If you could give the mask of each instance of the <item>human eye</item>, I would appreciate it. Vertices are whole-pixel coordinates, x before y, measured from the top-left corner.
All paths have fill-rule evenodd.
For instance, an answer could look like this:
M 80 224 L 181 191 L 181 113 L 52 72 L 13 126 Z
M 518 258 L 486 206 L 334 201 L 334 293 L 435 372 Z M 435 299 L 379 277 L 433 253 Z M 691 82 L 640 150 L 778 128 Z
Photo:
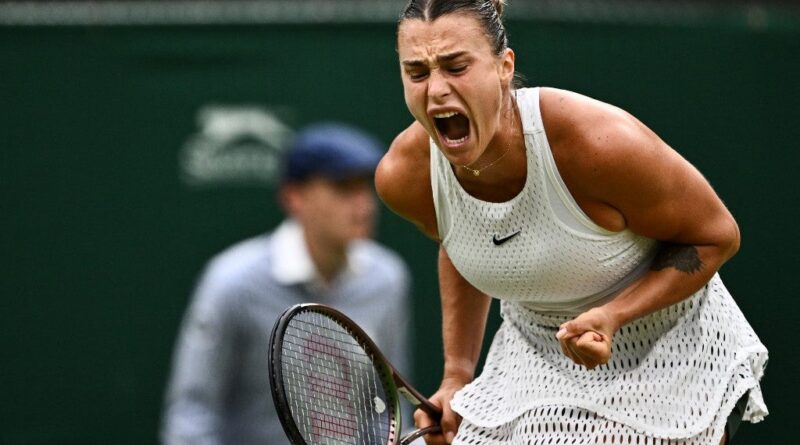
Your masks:
M 458 65 L 460 66 L 456 66 L 449 68 L 449 72 L 454 74 L 458 74 L 462 73 L 467 69 L 467 65 Z
M 450 74 L 458 75 L 463 73 L 469 69 L 470 62 L 469 58 L 461 56 L 463 57 L 457 57 L 451 60 L 447 61 L 447 63 L 441 66 Z
M 407 70 L 406 73 L 410 80 L 414 81 L 418 81 L 423 80 L 426 76 L 427 78 L 428 72 L 425 70 Z

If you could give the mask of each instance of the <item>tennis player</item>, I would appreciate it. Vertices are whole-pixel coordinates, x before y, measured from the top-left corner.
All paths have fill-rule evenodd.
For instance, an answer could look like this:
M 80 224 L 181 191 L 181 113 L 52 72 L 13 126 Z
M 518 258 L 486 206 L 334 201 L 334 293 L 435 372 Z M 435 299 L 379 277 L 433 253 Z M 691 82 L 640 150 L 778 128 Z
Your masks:
M 444 375 L 439 389 L 430 400 L 443 408 L 443 434 L 427 436 L 428 444 L 725 444 L 740 420 L 758 422 L 768 414 L 759 386 L 768 354 L 719 278 L 718 269 L 737 252 L 741 240 L 736 222 L 704 177 L 646 126 L 621 109 L 572 92 L 551 88 L 515 89 L 515 53 L 509 48 L 502 19 L 502 0 L 410 0 L 398 24 L 397 46 L 406 105 L 416 120 L 397 137 L 378 167 L 376 182 L 380 196 L 393 209 L 440 243 L 439 270 L 443 317 Z M 503 322 L 493 341 L 481 376 L 474 378 L 491 297 L 500 299 Z M 417 410 L 416 426 L 427 426 L 432 420 Z

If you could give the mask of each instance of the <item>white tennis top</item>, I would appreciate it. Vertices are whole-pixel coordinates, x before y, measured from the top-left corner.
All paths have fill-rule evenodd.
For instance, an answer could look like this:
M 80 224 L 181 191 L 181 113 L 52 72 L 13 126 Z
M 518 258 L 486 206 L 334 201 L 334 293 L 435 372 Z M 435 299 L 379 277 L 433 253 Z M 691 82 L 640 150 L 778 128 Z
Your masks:
M 539 110 L 539 88 L 517 90 L 517 101 L 523 126 L 527 158 L 527 180 L 522 192 L 505 203 L 484 202 L 468 194 L 459 184 L 448 161 L 431 140 L 431 177 L 440 239 L 456 269 L 476 288 L 502 301 L 501 311 L 504 321 L 494 340 L 481 376 L 457 394 L 451 404 L 464 419 L 455 443 L 634 443 L 643 438 L 671 438 L 678 444 L 719 444 L 726 419 L 739 397 L 750 391 L 745 420 L 757 421 L 767 414 L 758 383 L 766 364 L 767 352 L 716 275 L 707 286 L 685 301 L 625 325 L 614 337 L 614 352 L 609 363 L 590 371 L 571 362 L 561 352 L 555 336 L 558 326 L 586 309 L 603 303 L 647 270 L 659 243 L 628 231 L 610 232 L 593 223 L 575 202 L 560 177 L 549 146 Z

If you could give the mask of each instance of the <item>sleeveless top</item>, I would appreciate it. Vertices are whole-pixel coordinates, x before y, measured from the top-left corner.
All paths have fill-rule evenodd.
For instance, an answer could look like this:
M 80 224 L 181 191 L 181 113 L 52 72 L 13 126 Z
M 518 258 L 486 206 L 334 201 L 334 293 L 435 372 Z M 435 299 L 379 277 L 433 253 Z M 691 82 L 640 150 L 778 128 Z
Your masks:
M 502 324 L 494 338 L 481 375 L 456 394 L 450 405 L 461 415 L 470 428 L 501 428 L 524 417 L 525 413 L 542 406 L 565 407 L 555 413 L 566 413 L 575 407 L 592 412 L 646 437 L 687 438 L 708 430 L 721 431 L 727 414 L 742 394 L 749 393 L 744 420 L 756 422 L 768 414 L 758 384 L 766 366 L 767 352 L 716 274 L 703 289 L 679 303 L 628 323 L 615 334 L 611 361 L 589 372 L 564 356 L 555 337 L 559 325 L 591 307 L 602 304 L 647 270 L 659 243 L 626 230 L 612 233 L 594 224 L 577 205 L 561 179 L 552 156 L 539 109 L 539 88 L 517 90 L 517 101 L 523 126 L 527 163 L 527 179 L 522 191 L 508 202 L 489 203 L 470 196 L 457 181 L 450 164 L 431 140 L 431 181 L 440 239 L 457 271 L 476 288 L 501 301 Z M 566 417 L 556 424 L 569 426 L 573 420 Z
M 524 89 L 516 92 L 527 153 L 527 177 L 523 190 L 509 201 L 498 203 L 485 202 L 471 196 L 459 184 L 448 161 L 432 143 L 431 164 L 433 193 L 440 239 L 456 269 L 479 290 L 501 300 L 524 302 L 525 307 L 538 310 L 575 313 L 608 297 L 625 286 L 648 268 L 657 243 L 627 230 L 615 233 L 603 229 L 588 218 L 571 196 L 558 173 L 541 120 L 538 89 Z

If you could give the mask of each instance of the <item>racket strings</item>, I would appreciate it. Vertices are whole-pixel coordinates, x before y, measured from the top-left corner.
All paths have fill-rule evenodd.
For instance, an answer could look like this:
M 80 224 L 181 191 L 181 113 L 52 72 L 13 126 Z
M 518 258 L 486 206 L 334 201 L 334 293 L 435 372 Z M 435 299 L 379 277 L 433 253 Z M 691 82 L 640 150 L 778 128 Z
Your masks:
M 304 332 L 304 341 L 299 345 L 303 347 L 301 358 L 309 362 L 317 362 L 316 372 L 299 376 L 309 382 L 310 391 L 305 391 L 321 409 L 311 410 L 310 414 L 312 439 L 334 439 L 333 443 L 339 443 L 336 439 L 345 439 L 342 443 L 355 443 L 349 439 L 358 438 L 358 419 L 369 413 L 374 419 L 374 414 L 366 410 L 369 403 L 356 403 L 349 393 L 363 394 L 363 378 L 366 374 L 362 371 L 369 363 L 369 359 L 361 349 L 348 337 L 342 337 L 341 332 L 331 331 L 306 323 L 299 329 Z M 366 429 L 367 439 L 372 439 L 374 435 L 372 431 Z M 358 412 L 359 404 L 365 408 L 365 413 Z M 354 372 L 353 367 L 354 363 L 358 369 Z M 331 343 L 332 340 L 341 343 Z
M 297 314 L 289 323 L 283 337 L 282 352 L 283 356 L 282 367 L 286 392 L 295 423 L 308 444 L 385 444 L 392 428 L 391 412 L 394 408 L 393 401 L 389 400 L 380 374 L 373 364 L 373 359 L 346 328 L 324 314 L 310 311 Z

